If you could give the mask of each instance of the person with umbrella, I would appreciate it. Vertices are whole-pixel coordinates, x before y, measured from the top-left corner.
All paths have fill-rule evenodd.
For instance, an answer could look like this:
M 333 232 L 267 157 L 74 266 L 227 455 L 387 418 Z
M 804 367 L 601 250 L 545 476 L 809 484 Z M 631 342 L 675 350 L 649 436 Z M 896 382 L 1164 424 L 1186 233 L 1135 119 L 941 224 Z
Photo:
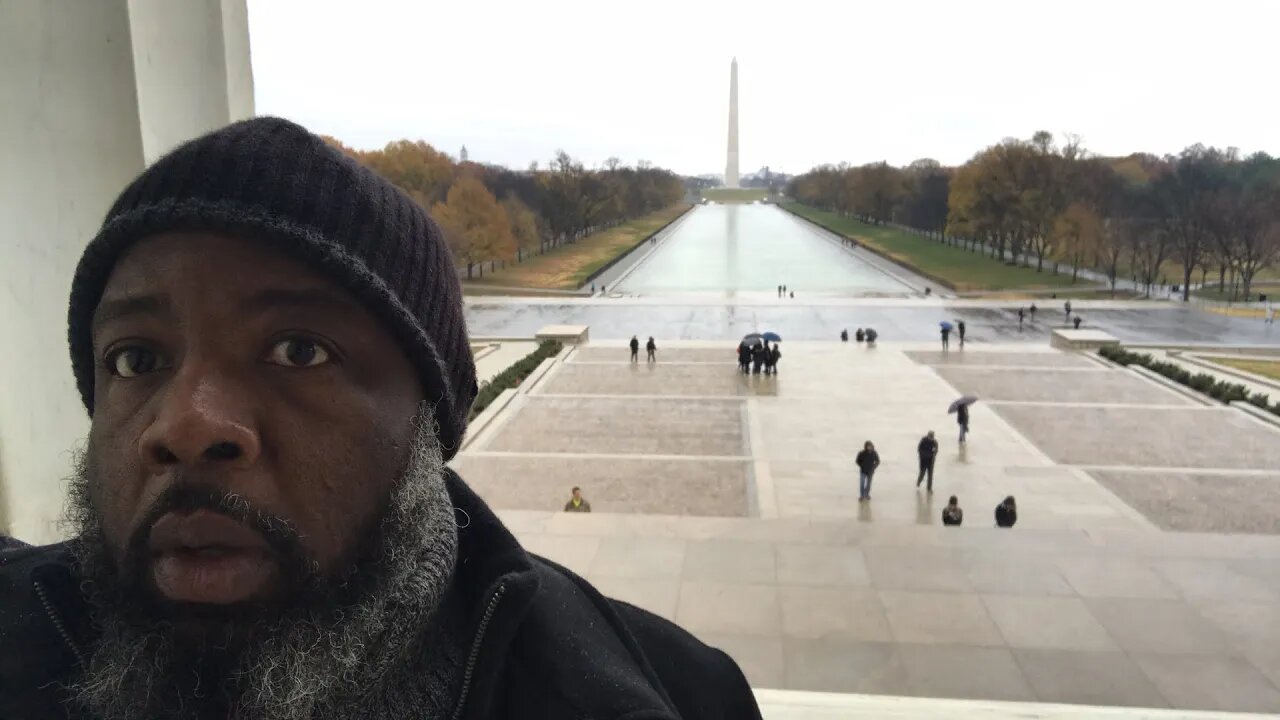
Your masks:
M 959 441 L 961 445 L 965 444 L 967 435 L 969 428 L 969 415 L 968 406 L 978 401 L 978 397 L 971 395 L 966 395 L 956 400 L 949 406 L 948 413 L 955 413 L 957 416 L 957 422 L 960 428 Z
M 874 473 L 880 463 L 879 457 L 871 441 L 866 441 L 863 449 L 856 457 L 855 462 L 860 472 L 860 501 L 870 501 L 870 492 Z
M 949 336 L 954 326 L 950 322 L 944 321 L 940 323 L 942 348 L 945 351 L 949 349 Z
M 775 374 L 777 361 L 781 357 L 781 353 L 778 348 L 778 344 L 781 340 L 780 334 L 772 331 L 767 331 L 760 336 L 765 340 L 764 349 L 764 354 L 763 361 L 765 370 L 765 374 Z M 774 345 L 771 347 L 768 343 L 773 341 Z

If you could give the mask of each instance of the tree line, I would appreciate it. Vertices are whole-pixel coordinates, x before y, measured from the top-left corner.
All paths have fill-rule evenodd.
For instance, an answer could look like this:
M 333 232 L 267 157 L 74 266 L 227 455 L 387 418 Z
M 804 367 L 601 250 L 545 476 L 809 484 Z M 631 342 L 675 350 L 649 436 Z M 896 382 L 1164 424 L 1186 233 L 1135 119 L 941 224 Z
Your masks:
M 379 150 L 363 151 L 349 148 L 334 138 L 325 140 L 397 185 L 432 215 L 441 227 L 455 259 L 462 265 L 469 280 L 477 269 L 482 276 L 484 264 L 521 262 L 531 256 L 576 241 L 589 234 L 670 206 L 680 201 L 685 193 L 682 179 L 670 171 L 654 167 L 643 161 L 632 167 L 612 157 L 600 168 L 591 169 L 562 150 L 544 167 L 534 163 L 524 170 L 457 160 L 421 141 L 398 140 Z
M 797 201 L 879 224 L 896 223 L 943 242 L 1044 271 L 1047 262 L 1056 274 L 1065 263 L 1075 278 L 1082 267 L 1103 272 L 1114 292 L 1118 277 L 1129 276 L 1149 294 L 1171 265 L 1181 269 L 1180 290 L 1186 301 L 1196 272 L 1202 285 L 1213 272 L 1220 289 L 1240 298 L 1251 298 L 1251 286 L 1259 271 L 1280 263 L 1280 161 L 1260 152 L 1243 158 L 1237 150 L 1192 145 L 1176 155 L 1135 154 L 1121 158 L 1100 157 L 1085 151 L 1078 137 L 1066 136 L 1060 142 L 1043 130 L 1028 139 L 1006 139 L 979 152 L 961 167 L 947 168 L 930 159 L 919 160 L 901 168 L 882 162 L 855 167 L 823 165 L 793 179 L 787 193 Z

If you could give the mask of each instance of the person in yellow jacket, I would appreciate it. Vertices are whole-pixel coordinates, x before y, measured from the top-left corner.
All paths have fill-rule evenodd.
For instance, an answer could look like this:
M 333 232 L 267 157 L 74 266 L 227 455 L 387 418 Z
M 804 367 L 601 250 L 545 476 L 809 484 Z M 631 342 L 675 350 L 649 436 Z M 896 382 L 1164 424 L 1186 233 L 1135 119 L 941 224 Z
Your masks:
M 591 508 L 590 503 L 583 498 L 580 487 L 572 487 L 572 498 L 564 505 L 564 512 L 578 512 L 587 513 L 591 512 Z

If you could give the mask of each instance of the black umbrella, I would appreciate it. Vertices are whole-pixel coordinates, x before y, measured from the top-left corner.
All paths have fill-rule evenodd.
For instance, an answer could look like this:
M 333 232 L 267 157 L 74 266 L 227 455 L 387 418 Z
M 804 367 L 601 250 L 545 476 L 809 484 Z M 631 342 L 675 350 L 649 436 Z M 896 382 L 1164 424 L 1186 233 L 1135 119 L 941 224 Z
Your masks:
M 966 395 L 952 402 L 948 409 L 948 413 L 951 414 L 957 413 L 960 407 L 971 405 L 977 402 L 978 398 L 973 395 Z
M 748 345 L 759 345 L 763 344 L 764 340 L 761 334 L 757 333 L 752 333 L 742 337 L 742 342 Z

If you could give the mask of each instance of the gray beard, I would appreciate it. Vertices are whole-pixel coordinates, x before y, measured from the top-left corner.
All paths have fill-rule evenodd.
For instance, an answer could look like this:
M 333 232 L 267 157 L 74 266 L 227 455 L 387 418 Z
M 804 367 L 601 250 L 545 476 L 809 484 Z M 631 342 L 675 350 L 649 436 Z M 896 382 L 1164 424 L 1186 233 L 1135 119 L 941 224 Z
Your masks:
M 403 681 L 410 655 L 421 655 L 423 641 L 432 644 L 449 635 L 427 629 L 449 587 L 457 555 L 457 525 L 451 500 L 447 492 L 440 445 L 426 411 L 419 415 L 408 460 L 375 527 L 368 554 L 358 568 L 360 590 L 342 607 L 309 608 L 245 627 L 249 640 L 230 652 L 215 640 L 195 650 L 175 638 L 172 625 L 162 621 L 146 624 L 130 621 L 120 594 L 112 559 L 103 539 L 100 516 L 92 500 L 96 483 L 103 482 L 82 452 L 70 488 L 67 519 L 76 532 L 72 550 L 96 626 L 101 631 L 83 675 L 70 686 L 73 701 L 90 717 L 106 720 L 218 717 L 242 720 L 292 720 L 370 717 L 368 699 Z M 381 697 L 371 705 L 384 705 L 391 698 Z

